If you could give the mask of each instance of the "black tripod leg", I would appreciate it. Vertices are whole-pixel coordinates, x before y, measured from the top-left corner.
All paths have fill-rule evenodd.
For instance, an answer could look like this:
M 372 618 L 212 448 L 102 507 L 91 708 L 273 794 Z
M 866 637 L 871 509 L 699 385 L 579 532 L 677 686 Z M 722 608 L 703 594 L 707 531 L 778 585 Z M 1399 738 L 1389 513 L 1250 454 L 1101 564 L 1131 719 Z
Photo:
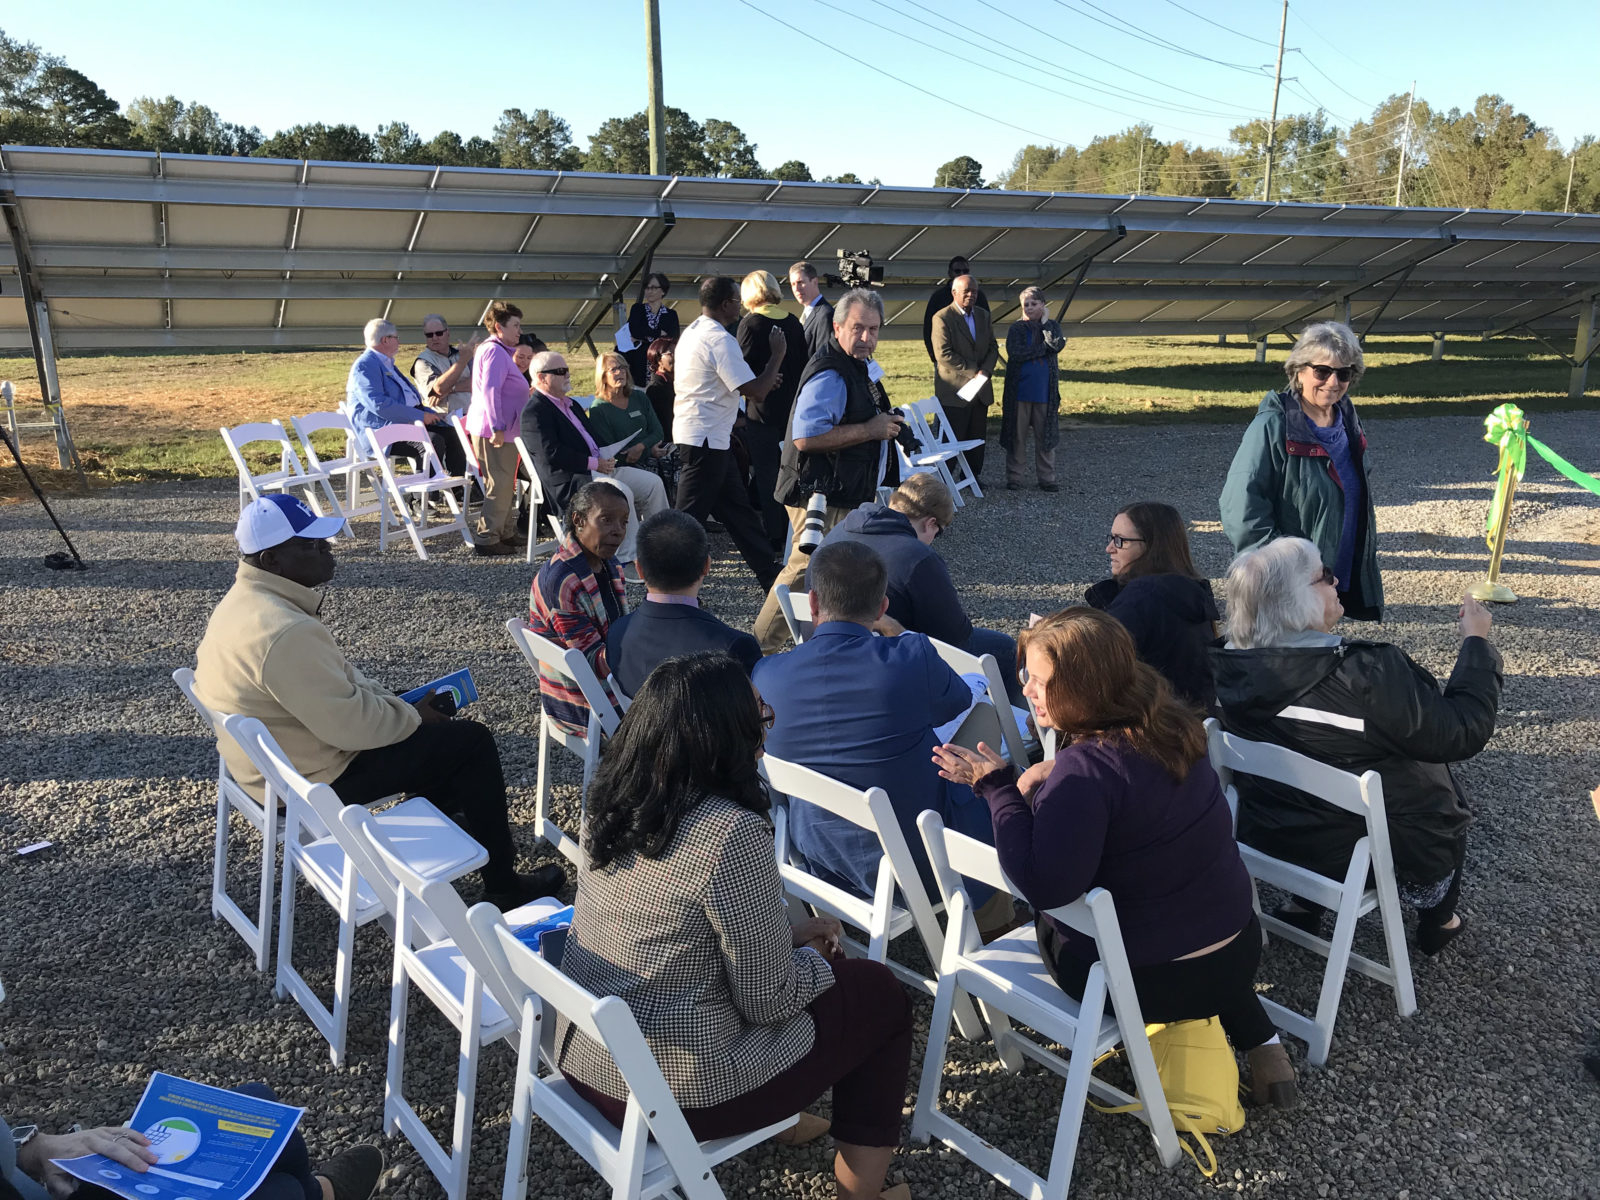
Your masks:
M 75 563 L 75 569 L 86 569 L 86 565 L 31 474 L 20 456 L 19 447 L 12 439 L 8 431 L 0 427 L 0 439 L 4 440 L 22 474 L 57 531 L 63 539 Z

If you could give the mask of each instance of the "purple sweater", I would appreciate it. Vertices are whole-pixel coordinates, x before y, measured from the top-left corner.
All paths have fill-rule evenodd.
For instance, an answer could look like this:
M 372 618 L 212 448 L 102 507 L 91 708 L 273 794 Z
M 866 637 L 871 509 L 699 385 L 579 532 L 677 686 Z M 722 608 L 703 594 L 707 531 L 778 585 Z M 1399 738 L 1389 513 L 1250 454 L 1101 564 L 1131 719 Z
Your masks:
M 1203 757 L 1178 785 L 1156 762 L 1112 741 L 1086 740 L 1063 747 L 1031 804 L 1020 794 L 1011 768 L 993 770 L 974 789 L 990 806 L 1000 864 L 1038 911 L 1068 904 L 1096 886 L 1112 893 L 1130 965 L 1143 966 L 1173 960 L 1238 933 L 1252 917 L 1251 884 L 1234 840 L 1230 815 L 1215 773 Z M 1059 925 L 1069 951 L 1090 962 L 1097 957 L 1093 940 Z

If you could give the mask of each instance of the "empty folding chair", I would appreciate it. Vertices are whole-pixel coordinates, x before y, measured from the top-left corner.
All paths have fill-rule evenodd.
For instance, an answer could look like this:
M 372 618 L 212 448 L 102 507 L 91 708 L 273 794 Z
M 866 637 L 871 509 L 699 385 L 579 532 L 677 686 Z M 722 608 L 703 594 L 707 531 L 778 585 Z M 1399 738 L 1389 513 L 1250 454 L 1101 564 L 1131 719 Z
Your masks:
M 814 632 L 814 625 L 810 617 L 809 592 L 794 593 L 786 584 L 774 584 L 774 595 L 794 643 L 798 646 L 808 639 Z
M 386 872 L 398 898 L 394 914 L 394 955 L 383 1119 L 386 1132 L 404 1135 L 437 1178 L 449 1200 L 464 1200 L 469 1171 L 480 1047 L 511 1036 L 517 1028 L 517 997 L 468 925 L 468 908 L 450 881 L 426 878 L 410 863 L 407 848 L 379 818 L 358 806 L 347 806 L 338 818 L 353 838 L 364 840 L 372 854 L 374 869 Z M 432 1134 L 403 1092 L 410 985 L 414 983 L 460 1034 L 456 1093 L 451 1145 L 447 1150 Z M 537 921 L 564 907 L 559 900 L 544 897 L 505 915 L 512 927 Z
M 484 473 L 473 448 L 470 436 L 466 430 L 462 414 L 457 412 L 449 415 L 447 419 L 462 448 L 465 464 L 465 474 L 478 485 L 480 496 L 486 492 Z
M 986 946 L 981 941 L 961 875 L 1019 894 L 1001 870 L 995 849 L 946 828 L 936 812 L 925 811 L 917 822 L 946 901 L 949 926 L 939 967 L 938 987 L 910 1136 L 922 1142 L 934 1136 L 1018 1194 L 1038 1200 L 1063 1200 L 1068 1193 L 1084 1106 L 1090 1093 L 1114 1105 L 1142 1103 L 1139 1118 L 1150 1126 L 1161 1162 L 1168 1168 L 1176 1163 L 1181 1147 L 1164 1096 L 1135 991 L 1111 895 L 1099 888 L 1047 914 L 1096 941 L 1099 959 L 1091 966 L 1081 1001 L 1071 999 L 1055 983 L 1042 959 L 1032 926 L 1010 932 Z M 1047 1176 L 1038 1175 L 940 1109 L 943 1070 L 954 1002 L 964 993 L 984 1002 L 1002 1061 L 1015 1072 L 1025 1054 L 1063 1076 L 1066 1083 Z M 1130 1095 L 1092 1076 L 1095 1059 L 1122 1043 L 1138 1093 Z M 1009 1017 L 1069 1050 L 1065 1059 L 1009 1029 Z
M 1327 958 L 1316 1014 L 1309 1018 L 1263 995 L 1263 1002 L 1277 1027 L 1308 1042 L 1308 1061 L 1317 1067 L 1326 1063 L 1347 971 L 1356 971 L 1393 989 L 1400 1017 L 1414 1015 L 1417 1004 L 1391 856 L 1381 777 L 1373 770 L 1357 776 L 1277 745 L 1250 741 L 1225 732 L 1214 718 L 1206 721 L 1211 764 L 1219 776 L 1237 824 L 1238 794 L 1234 776 L 1242 774 L 1288 785 L 1362 819 L 1367 834 L 1356 842 L 1343 880 L 1322 875 L 1239 843 L 1239 850 L 1253 882 L 1262 881 L 1337 912 L 1331 941 L 1288 924 L 1267 913 L 1260 913 L 1262 928 Z M 1377 909 L 1388 956 L 1387 965 L 1352 952 L 1357 919 Z M 1366 885 L 1370 869 L 1373 885 Z
M 585 804 L 587 789 L 599 761 L 601 740 L 615 733 L 621 718 L 609 693 L 580 651 L 564 648 L 534 632 L 525 620 L 514 618 L 505 622 L 508 634 L 538 676 L 541 665 L 574 681 L 581 690 L 590 709 L 588 731 L 581 737 L 563 729 L 540 707 L 535 831 L 580 868 L 583 864 L 579 838 L 573 838 L 548 818 L 548 795 L 551 782 L 549 749 L 552 742 L 565 748 L 582 760 L 580 808 Z
M 994 708 L 999 722 L 1006 755 L 1019 775 L 1028 769 L 1030 762 L 1016 708 L 1011 705 L 1000 666 L 992 654 L 975 655 L 934 638 L 929 638 L 941 659 L 960 675 L 982 675 L 987 681 L 987 698 Z
M 407 424 L 394 424 L 366 430 L 369 446 L 378 462 L 384 479 L 386 503 L 380 508 L 380 551 L 385 550 L 390 532 L 403 530 L 410 538 L 419 558 L 427 560 L 424 539 L 454 532 L 459 534 L 466 545 L 472 544 L 466 521 L 464 502 L 467 484 L 466 476 L 450 476 L 445 473 L 423 423 L 414 422 Z M 404 451 L 421 464 L 420 470 L 400 474 L 389 454 L 391 447 L 402 444 L 415 448 Z M 443 498 L 452 517 L 448 522 L 437 524 L 428 523 L 429 503 L 436 497 Z M 413 515 L 409 501 L 415 501 L 421 519 Z
M 601 1176 L 614 1198 L 634 1200 L 684 1196 L 691 1200 L 725 1200 L 713 1172 L 720 1163 L 794 1126 L 797 1116 L 738 1136 L 701 1142 L 694 1137 L 629 1007 L 619 996 L 595 997 L 521 942 L 490 905 L 478 904 L 468 914 L 472 927 L 517 988 L 520 1037 L 503 1200 L 524 1200 L 530 1181 L 528 1149 L 534 1115 L 542 1119 Z M 557 1014 L 604 1047 L 615 1062 L 628 1090 L 626 1115 L 620 1130 L 578 1095 L 554 1066 Z
M 272 936 L 272 917 L 276 875 L 277 847 L 283 836 L 283 821 L 273 789 L 268 782 L 263 802 L 258 802 L 236 782 L 219 751 L 217 758 L 217 811 L 212 882 L 212 917 L 226 920 L 252 950 L 258 970 L 266 971 Z M 239 812 L 262 838 L 257 914 L 253 921 L 227 892 L 229 809 Z M 173 680 L 212 736 L 229 736 L 224 729 L 224 714 L 214 714 L 200 701 L 194 689 L 194 671 L 186 667 L 172 672 Z
M 303 449 L 308 471 L 319 473 L 325 478 L 338 514 L 346 518 L 346 532 L 354 536 L 349 523 L 350 518 L 378 513 L 383 503 L 383 488 L 379 463 L 368 454 L 367 448 L 350 419 L 341 412 L 316 412 L 300 417 L 291 417 L 291 424 Z M 339 458 L 323 459 L 316 449 L 312 435 L 323 431 L 334 431 L 344 436 L 344 452 Z M 343 484 L 343 499 L 339 497 L 339 483 Z
M 880 787 L 859 791 L 814 770 L 767 755 L 761 759 L 761 768 L 772 789 L 794 801 L 810 803 L 877 836 L 883 852 L 871 901 L 816 876 L 794 859 L 788 836 L 789 810 L 780 803 L 773 808 L 775 847 L 780 872 L 788 896 L 868 934 L 866 945 L 847 937 L 841 940 L 847 952 L 887 965 L 903 982 L 932 995 L 937 982 L 887 957 L 891 940 L 915 929 L 931 964 L 939 962 L 944 936 L 936 920 L 937 906 L 931 903 L 887 794 Z M 969 1003 L 963 999 L 957 1005 L 957 1022 L 966 1038 L 982 1037 L 983 1029 Z
M 520 435 L 514 439 L 522 469 L 517 478 L 519 501 L 525 501 L 528 514 L 528 529 L 526 561 L 532 563 L 537 555 L 552 553 L 565 537 L 563 526 L 553 511 L 546 514 L 555 536 L 553 540 L 541 542 L 536 538 L 541 512 L 545 502 L 541 484 L 533 458 L 524 439 Z
M 931 430 L 934 444 L 940 451 L 953 455 L 947 462 L 954 481 L 953 491 L 959 504 L 961 490 L 969 490 L 975 498 L 983 498 L 982 489 L 966 458 L 966 453 L 983 445 L 984 439 L 956 439 L 942 408 L 936 398 L 928 397 L 902 406 L 917 424 L 920 439 L 921 430 Z
M 344 806 L 329 784 L 312 784 L 298 773 L 259 720 L 229 715 L 223 725 L 286 803 L 275 995 L 294 998 L 329 1044 L 333 1065 L 343 1065 L 352 981 L 354 932 L 358 927 L 392 914 L 398 900 L 386 872 L 376 867 L 364 843 L 352 837 L 339 819 Z M 393 836 L 418 874 L 430 879 L 452 880 L 479 868 L 488 860 L 486 850 L 424 797 L 410 797 L 374 818 Z M 326 1008 L 292 962 L 297 878 L 302 878 L 336 911 L 339 921 L 333 1007 Z
M 954 454 L 939 447 L 933 434 L 925 429 L 919 431 L 917 421 L 913 414 L 901 409 L 896 411 L 911 431 L 917 446 L 914 451 L 908 452 L 898 439 L 893 444 L 899 466 L 900 478 L 904 480 L 914 474 L 931 473 L 938 475 L 945 483 L 957 508 L 964 507 L 964 501 L 956 485 L 956 480 L 948 465 Z
M 322 501 L 334 499 L 326 477 L 319 473 L 308 472 L 302 463 L 287 432 L 279 420 L 267 422 L 246 423 L 231 428 L 223 426 L 219 431 L 238 474 L 240 509 L 266 494 L 274 492 L 298 493 L 318 515 L 323 515 Z M 278 467 L 258 474 L 252 472 L 244 454 L 245 446 L 270 443 L 278 457 Z

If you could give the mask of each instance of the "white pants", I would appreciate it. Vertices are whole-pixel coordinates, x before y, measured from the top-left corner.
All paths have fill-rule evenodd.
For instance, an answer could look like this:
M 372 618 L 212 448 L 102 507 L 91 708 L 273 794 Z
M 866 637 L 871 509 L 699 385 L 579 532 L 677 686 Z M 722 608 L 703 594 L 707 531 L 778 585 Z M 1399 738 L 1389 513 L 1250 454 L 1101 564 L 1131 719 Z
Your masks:
M 642 521 L 670 507 L 661 478 L 653 472 L 633 466 L 619 465 L 610 476 L 595 471 L 593 477 L 594 481 L 609 483 L 618 488 L 627 500 L 629 513 L 627 529 L 616 556 L 623 563 L 633 562 L 636 556 L 636 538 L 639 525 Z

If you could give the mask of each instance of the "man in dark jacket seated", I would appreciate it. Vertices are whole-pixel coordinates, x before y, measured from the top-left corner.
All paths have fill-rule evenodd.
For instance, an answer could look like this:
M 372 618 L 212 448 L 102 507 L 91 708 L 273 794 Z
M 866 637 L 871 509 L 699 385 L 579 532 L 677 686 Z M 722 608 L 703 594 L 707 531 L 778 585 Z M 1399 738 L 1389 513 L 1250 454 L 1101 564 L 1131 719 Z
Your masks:
M 895 490 L 888 504 L 857 509 L 826 535 L 823 545 L 849 540 L 869 546 L 884 560 L 888 574 L 888 616 L 908 630 L 920 633 L 976 655 L 993 654 L 1006 681 L 1011 704 L 1022 709 L 1028 706 L 1018 677 L 1015 639 L 1001 632 L 974 626 L 963 606 L 944 561 L 931 545 L 955 519 L 954 501 L 947 485 L 936 474 L 913 474 Z M 809 570 L 805 586 L 811 588 Z
M 1353 774 L 1375 769 L 1382 779 L 1390 846 L 1400 900 L 1418 911 L 1417 943 L 1426 954 L 1436 954 L 1466 927 L 1457 909 L 1470 811 L 1449 764 L 1477 755 L 1493 734 L 1502 682 L 1502 658 L 1488 639 L 1492 618 L 1479 602 L 1465 596 L 1458 619 L 1462 640 L 1454 668 L 1442 694 L 1434 677 L 1393 644 L 1344 639 L 1330 631 L 1343 614 L 1335 579 L 1312 542 L 1299 538 L 1282 538 L 1238 555 L 1227 578 L 1228 642 L 1212 652 L 1216 689 L 1224 727 L 1241 737 L 1280 745 Z M 1240 776 L 1238 838 L 1263 852 L 1335 878 L 1344 876 L 1355 844 L 1366 832 L 1363 819 L 1290 787 Z M 1319 931 L 1324 911 L 1300 899 L 1274 915 L 1311 932 Z
M 670 509 L 653 515 L 641 525 L 637 540 L 637 566 L 648 590 L 641 606 L 614 621 L 607 632 L 607 659 L 614 679 L 629 698 L 637 693 L 647 676 L 666 658 L 708 651 L 727 652 L 749 671 L 760 658 L 760 650 L 752 635 L 732 628 L 701 608 L 697 597 L 710 565 L 709 541 L 702 525 L 687 512 Z

